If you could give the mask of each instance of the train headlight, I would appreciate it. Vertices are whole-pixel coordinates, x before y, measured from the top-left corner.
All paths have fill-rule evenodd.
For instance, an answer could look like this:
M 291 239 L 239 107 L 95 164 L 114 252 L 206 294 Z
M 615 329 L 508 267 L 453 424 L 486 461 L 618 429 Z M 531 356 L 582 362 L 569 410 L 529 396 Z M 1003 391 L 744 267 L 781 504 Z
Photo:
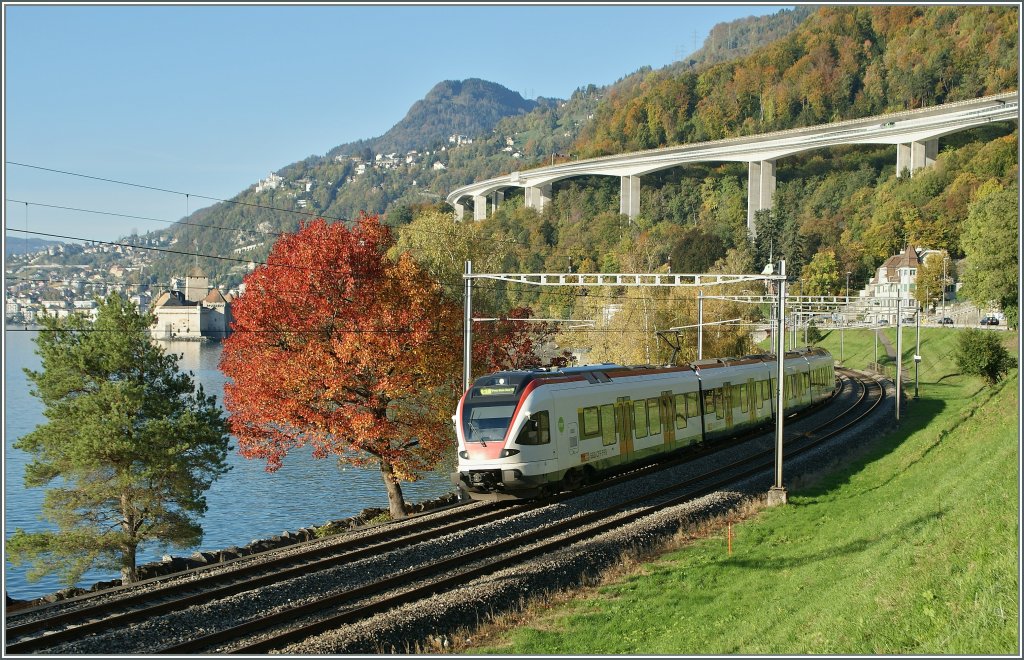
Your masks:
M 458 452 L 459 457 L 463 459 L 468 459 L 469 457 L 468 451 L 463 450 Z
M 499 457 L 502 458 L 513 456 L 519 454 L 521 450 L 513 449 L 504 449 L 500 452 Z

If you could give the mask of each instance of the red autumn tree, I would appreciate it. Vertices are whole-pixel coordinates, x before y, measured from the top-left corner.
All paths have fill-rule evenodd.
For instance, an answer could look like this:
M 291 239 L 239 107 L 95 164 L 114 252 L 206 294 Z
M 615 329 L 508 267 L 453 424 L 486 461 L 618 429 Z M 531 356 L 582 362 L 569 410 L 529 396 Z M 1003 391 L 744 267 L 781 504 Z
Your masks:
M 564 351 L 546 361 L 541 358 L 545 345 L 553 341 L 558 332 L 557 326 L 551 322 L 532 320 L 533 312 L 530 307 L 516 307 L 496 321 L 478 324 L 474 329 L 473 348 L 474 373 L 480 374 L 509 369 L 526 369 L 544 366 L 566 366 L 571 358 L 571 352 Z
M 245 292 L 233 303 L 234 332 L 225 342 L 220 369 L 234 381 L 225 386 L 225 405 L 243 457 L 266 459 L 268 472 L 278 469 L 288 452 L 308 446 L 316 458 L 333 456 L 352 465 L 378 465 L 387 490 L 392 518 L 405 516 L 400 480 L 415 480 L 418 473 L 433 467 L 451 446 L 451 413 L 458 396 L 460 348 L 460 311 L 442 296 L 440 289 L 406 254 L 393 261 L 384 255 L 393 238 L 376 217 L 362 215 L 352 228 L 317 219 L 278 239 L 267 261 L 245 278 Z

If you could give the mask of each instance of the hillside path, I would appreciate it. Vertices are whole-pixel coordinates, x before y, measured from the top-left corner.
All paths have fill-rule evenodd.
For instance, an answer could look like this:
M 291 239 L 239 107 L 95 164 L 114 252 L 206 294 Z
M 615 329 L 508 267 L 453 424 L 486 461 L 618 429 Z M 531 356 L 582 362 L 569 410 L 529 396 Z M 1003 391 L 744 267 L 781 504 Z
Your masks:
M 887 356 L 891 359 L 895 360 L 896 356 L 896 351 L 894 346 L 885 334 L 878 329 L 875 329 L 876 335 L 886 351 Z

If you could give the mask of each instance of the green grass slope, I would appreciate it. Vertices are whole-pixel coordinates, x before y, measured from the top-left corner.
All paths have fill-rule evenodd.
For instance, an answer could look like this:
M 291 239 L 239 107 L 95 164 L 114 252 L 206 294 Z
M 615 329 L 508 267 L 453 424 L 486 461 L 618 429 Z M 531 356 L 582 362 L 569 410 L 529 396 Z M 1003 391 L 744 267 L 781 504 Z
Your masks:
M 519 627 L 490 649 L 472 649 L 473 653 L 566 654 L 1011 654 L 1019 653 L 1019 408 L 1017 371 L 994 388 L 984 388 L 979 380 L 956 375 L 951 355 L 956 332 L 937 329 L 922 334 L 921 393 L 911 402 L 899 429 L 882 438 L 863 438 L 870 445 L 854 465 L 809 485 L 791 487 L 789 506 L 764 510 L 752 520 L 733 526 L 733 552 L 729 556 L 724 533 L 713 535 L 661 557 L 633 575 L 542 614 L 542 622 Z M 848 362 L 873 357 L 873 336 L 847 335 Z M 910 358 L 913 354 L 913 334 L 907 335 Z M 823 342 L 832 350 L 835 333 Z M 913 391 L 912 361 L 908 391 Z

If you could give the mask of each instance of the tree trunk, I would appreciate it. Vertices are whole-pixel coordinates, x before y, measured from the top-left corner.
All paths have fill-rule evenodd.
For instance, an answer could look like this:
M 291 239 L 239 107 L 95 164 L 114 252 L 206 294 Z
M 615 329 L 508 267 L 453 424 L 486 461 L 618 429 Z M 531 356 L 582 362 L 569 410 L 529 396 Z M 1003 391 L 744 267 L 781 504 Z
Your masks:
M 125 548 L 122 556 L 121 579 L 123 585 L 130 584 L 138 581 L 138 574 L 136 564 L 136 555 L 137 547 L 133 545 Z
M 398 480 L 390 463 L 382 459 L 380 465 L 380 469 L 383 481 L 387 490 L 389 502 L 389 511 L 392 519 L 400 519 L 406 517 L 403 494 Z
M 138 581 L 137 563 L 137 542 L 125 545 L 121 560 L 121 577 L 122 585 L 130 584 Z M 127 492 L 122 492 L 120 500 L 122 514 L 124 518 L 121 525 L 129 539 L 134 538 L 135 526 L 136 522 L 131 501 Z

